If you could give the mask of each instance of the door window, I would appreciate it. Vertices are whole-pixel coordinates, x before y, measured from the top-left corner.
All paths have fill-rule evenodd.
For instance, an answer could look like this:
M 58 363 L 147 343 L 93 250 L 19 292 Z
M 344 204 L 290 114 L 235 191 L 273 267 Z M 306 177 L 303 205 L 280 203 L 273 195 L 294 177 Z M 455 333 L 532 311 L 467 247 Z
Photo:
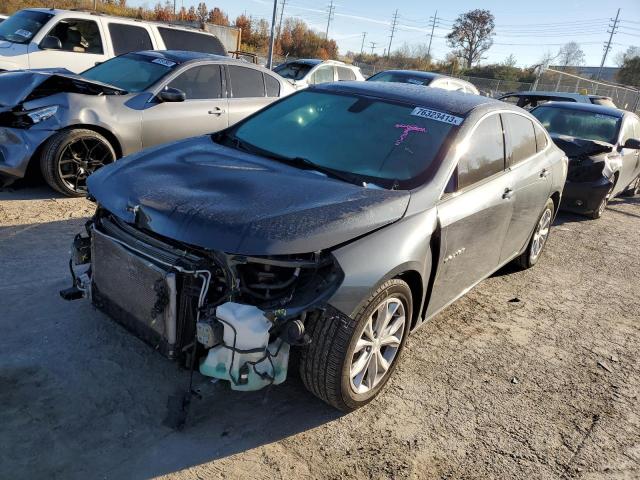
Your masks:
M 228 68 L 231 86 L 232 98 L 246 98 L 265 97 L 265 87 L 262 72 L 254 69 L 239 66 L 229 65 Z
M 80 53 L 103 54 L 103 47 L 99 28 L 96 22 L 92 20 L 74 19 L 69 18 L 59 21 L 48 34 L 59 39 L 61 43 L 61 51 Z
M 334 74 L 332 66 L 325 66 L 318 68 L 313 75 L 312 84 L 318 84 L 332 82 L 334 81 Z
M 114 54 L 117 56 L 131 52 L 149 50 L 153 50 L 153 46 L 148 31 L 142 27 L 130 25 L 114 23 L 109 23 L 109 30 L 114 50 Z
M 461 157 L 458 164 L 458 188 L 461 189 L 479 182 L 493 175 L 503 171 L 505 167 L 505 159 L 504 138 L 500 116 L 496 114 L 482 120 L 468 140 L 468 149 Z
M 350 69 L 346 67 L 337 67 L 337 69 L 338 77 L 339 81 L 354 81 L 356 80 L 356 76 L 354 72 Z
M 515 165 L 533 156 L 537 152 L 536 137 L 533 122 L 523 116 L 509 113 L 502 115 L 507 129 L 509 133 L 510 143 L 510 151 L 507 156 L 509 165 Z
M 279 97 L 280 93 L 280 82 L 272 76 L 268 74 L 264 74 L 264 77 L 267 97 Z
M 194 32 L 164 27 L 159 27 L 158 30 L 161 36 L 167 50 L 181 50 L 215 54 L 220 55 L 227 55 L 226 50 L 220 41 L 216 36 L 210 34 Z
M 194 67 L 181 74 L 168 85 L 168 87 L 179 89 L 186 94 L 186 100 L 218 99 L 223 97 L 222 92 L 222 86 L 220 69 L 219 65 L 204 65 Z

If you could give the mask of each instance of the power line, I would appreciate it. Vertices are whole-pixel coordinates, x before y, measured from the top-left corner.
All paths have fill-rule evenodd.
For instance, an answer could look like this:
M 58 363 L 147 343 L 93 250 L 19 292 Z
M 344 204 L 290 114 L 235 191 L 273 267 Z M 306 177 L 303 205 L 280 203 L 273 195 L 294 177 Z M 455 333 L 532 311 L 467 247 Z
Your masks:
M 328 39 L 328 33 L 331 21 L 334 13 L 335 7 L 333 1 L 334 0 L 331 0 L 330 4 L 328 8 L 327 27 L 326 25 L 325 39 L 329 40 Z
M 369 43 L 370 45 L 371 51 L 371 55 L 375 54 L 374 53 L 375 47 L 376 49 L 377 42 L 370 41 Z
M 390 57 L 391 47 L 394 35 L 397 27 L 398 13 L 398 9 L 396 9 L 393 18 L 391 26 L 391 32 L 388 50 L 387 51 L 387 58 L 389 58 Z
M 428 48 L 427 57 L 431 58 L 430 57 L 430 55 L 433 37 L 435 28 L 438 23 L 438 12 L 436 9 L 434 17 L 430 17 L 431 23 L 431 31 Z
M 606 60 L 608 54 L 611 49 L 611 44 L 613 37 L 618 27 L 619 23 L 620 8 L 619 7 L 614 21 L 613 19 L 613 25 L 610 25 L 611 30 L 607 30 L 607 33 L 610 33 L 609 39 L 605 46 L 603 56 L 600 67 L 596 76 L 596 81 L 600 79 L 601 73 Z

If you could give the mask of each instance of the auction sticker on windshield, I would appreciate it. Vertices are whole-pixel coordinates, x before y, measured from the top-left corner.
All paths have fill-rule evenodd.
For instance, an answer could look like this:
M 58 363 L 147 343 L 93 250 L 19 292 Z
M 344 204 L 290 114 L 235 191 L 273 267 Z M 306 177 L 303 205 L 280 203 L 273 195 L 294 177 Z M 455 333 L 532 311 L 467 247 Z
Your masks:
M 23 29 L 19 29 L 15 31 L 15 35 L 17 35 L 26 38 L 30 38 L 32 35 L 33 34 L 29 31 Z
M 433 120 L 454 125 L 460 125 L 464 119 L 460 117 L 455 116 L 445 113 L 424 108 L 420 107 L 416 107 L 411 113 L 411 115 Z
M 176 64 L 176 63 L 165 59 L 159 58 L 152 60 L 152 63 L 158 64 L 170 68 L 174 67 Z

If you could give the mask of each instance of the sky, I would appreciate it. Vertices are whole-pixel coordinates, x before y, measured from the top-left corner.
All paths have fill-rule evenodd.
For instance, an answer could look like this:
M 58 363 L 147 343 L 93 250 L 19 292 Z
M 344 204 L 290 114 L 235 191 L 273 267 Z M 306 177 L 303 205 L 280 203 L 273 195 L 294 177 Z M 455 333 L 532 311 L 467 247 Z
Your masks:
M 406 43 L 410 46 L 427 45 L 431 18 L 438 16 L 432 44 L 432 55 L 440 60 L 452 49 L 446 45 L 445 37 L 456 17 L 463 12 L 477 8 L 488 9 L 494 14 L 496 27 L 493 47 L 486 53 L 484 64 L 502 62 L 512 53 L 516 58 L 518 66 L 535 65 L 548 50 L 555 54 L 563 44 L 572 41 L 578 42 L 585 53 L 585 66 L 600 66 L 605 44 L 609 36 L 607 32 L 619 7 L 621 21 L 612 41 L 613 45 L 605 65 L 614 66 L 615 54 L 633 45 L 640 46 L 640 0 L 620 0 L 610 3 L 599 0 L 568 1 L 564 0 L 541 0 L 525 2 L 489 0 L 479 1 L 461 0 L 442 2 L 430 2 L 423 0 L 404 0 L 393 2 L 382 0 L 332 0 L 335 8 L 328 35 L 337 41 L 340 53 L 344 55 L 348 51 L 360 52 L 365 31 L 364 48 L 371 53 L 371 42 L 375 42 L 375 52 L 382 55 L 389 44 L 392 19 L 397 8 L 398 27 L 391 47 L 392 51 Z M 323 33 L 326 28 L 330 0 L 286 0 L 285 15 L 302 19 L 312 28 Z M 219 7 L 227 13 L 231 21 L 242 13 L 271 21 L 273 0 L 205 0 L 208 8 Z M 128 4 L 153 6 L 153 1 L 129 0 Z M 182 1 L 187 8 L 198 0 L 177 0 L 179 7 Z M 277 0 L 280 6 L 283 0 Z

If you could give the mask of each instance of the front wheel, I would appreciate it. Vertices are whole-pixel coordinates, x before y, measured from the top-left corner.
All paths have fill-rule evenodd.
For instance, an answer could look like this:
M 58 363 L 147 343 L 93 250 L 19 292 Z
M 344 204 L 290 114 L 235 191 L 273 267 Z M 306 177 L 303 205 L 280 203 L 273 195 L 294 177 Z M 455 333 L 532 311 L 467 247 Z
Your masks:
M 348 412 L 365 405 L 378 395 L 387 382 L 395 368 L 409 332 L 412 315 L 412 300 L 410 287 L 401 279 L 393 279 L 386 282 L 371 295 L 354 319 L 344 316 L 326 316 L 311 320 L 307 324 L 307 330 L 311 337 L 311 343 L 301 354 L 300 371 L 303 382 L 309 391 L 337 409 Z
M 86 195 L 87 188 L 86 183 L 88 176 L 106 164 L 114 162 L 116 158 L 115 150 L 107 139 L 95 131 L 84 129 L 74 129 L 59 132 L 51 137 L 45 144 L 40 161 L 41 171 L 46 182 L 57 191 L 69 197 L 78 197 Z
M 515 261 L 517 265 L 524 269 L 532 268 L 538 261 L 547 242 L 549 235 L 555 207 L 552 199 L 549 199 L 546 204 L 542 213 L 537 223 L 528 245 L 523 254 L 518 257 Z
M 597 219 L 601 218 L 611 198 L 612 194 L 615 184 L 610 187 L 607 193 L 598 206 L 591 214 L 591 219 Z

